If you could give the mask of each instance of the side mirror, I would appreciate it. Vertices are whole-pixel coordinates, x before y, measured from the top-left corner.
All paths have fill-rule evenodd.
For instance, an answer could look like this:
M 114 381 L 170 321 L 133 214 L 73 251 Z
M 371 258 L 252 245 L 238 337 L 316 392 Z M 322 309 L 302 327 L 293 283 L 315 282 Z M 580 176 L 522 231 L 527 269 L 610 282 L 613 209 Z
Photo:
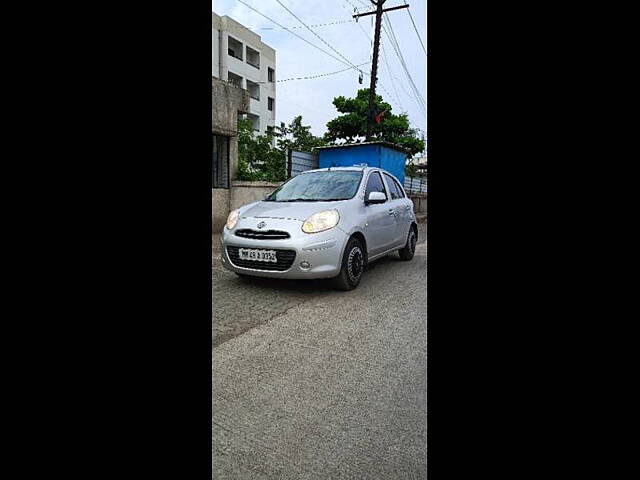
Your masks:
M 370 193 L 368 199 L 365 199 L 365 204 L 378 204 L 386 202 L 387 199 L 385 194 L 381 192 L 377 192 L 375 191 Z

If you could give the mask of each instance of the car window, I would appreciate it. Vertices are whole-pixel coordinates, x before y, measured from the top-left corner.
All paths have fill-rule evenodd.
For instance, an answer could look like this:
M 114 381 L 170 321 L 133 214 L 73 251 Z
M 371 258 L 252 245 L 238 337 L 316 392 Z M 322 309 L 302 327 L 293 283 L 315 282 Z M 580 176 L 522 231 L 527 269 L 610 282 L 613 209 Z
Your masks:
M 397 199 L 402 198 L 402 196 L 398 190 L 396 183 L 395 183 L 393 178 L 389 175 L 385 173 L 386 180 L 389 187 L 390 192 L 392 200 L 393 199 Z
M 297 175 L 281 186 L 265 199 L 268 201 L 283 202 L 304 201 L 336 201 L 349 199 L 354 197 L 360 185 L 362 177 L 362 171 L 348 170 L 337 170 L 333 171 L 321 171 L 305 173 Z
M 384 193 L 386 198 L 389 199 L 381 177 L 378 172 L 373 172 L 369 177 L 367 183 L 365 194 L 365 199 L 368 199 L 371 192 L 380 192 Z
M 405 198 L 405 193 L 404 195 L 403 189 L 400 184 L 399 182 L 394 179 L 394 182 L 397 188 L 398 192 L 400 196 L 400 198 Z

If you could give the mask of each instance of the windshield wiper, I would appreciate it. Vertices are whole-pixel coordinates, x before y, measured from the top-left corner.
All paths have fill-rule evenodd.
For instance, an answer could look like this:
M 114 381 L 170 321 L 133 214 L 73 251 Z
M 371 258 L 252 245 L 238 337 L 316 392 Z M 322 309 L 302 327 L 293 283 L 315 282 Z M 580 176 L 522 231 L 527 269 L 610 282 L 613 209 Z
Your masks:
M 338 198 L 320 199 L 298 198 L 294 198 L 296 199 L 278 200 L 266 200 L 264 201 L 285 202 L 320 202 L 337 201 L 348 200 L 348 198 Z
M 321 200 L 311 199 L 297 198 L 295 199 L 282 200 L 278 200 L 276 201 L 283 202 L 312 202 L 319 201 Z

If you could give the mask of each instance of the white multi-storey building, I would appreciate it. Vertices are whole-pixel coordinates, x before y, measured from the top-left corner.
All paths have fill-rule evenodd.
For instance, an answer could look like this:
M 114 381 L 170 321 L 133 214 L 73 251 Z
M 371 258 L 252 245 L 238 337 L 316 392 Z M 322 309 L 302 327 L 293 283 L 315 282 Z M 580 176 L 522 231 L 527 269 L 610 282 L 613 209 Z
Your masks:
M 212 76 L 234 83 L 242 88 L 248 90 L 250 97 L 250 113 L 246 114 L 253 121 L 254 129 L 262 134 L 275 126 L 276 82 L 276 54 L 275 50 L 262 42 L 261 37 L 234 20 L 227 16 L 220 17 L 213 12 L 212 17 L 213 66 Z

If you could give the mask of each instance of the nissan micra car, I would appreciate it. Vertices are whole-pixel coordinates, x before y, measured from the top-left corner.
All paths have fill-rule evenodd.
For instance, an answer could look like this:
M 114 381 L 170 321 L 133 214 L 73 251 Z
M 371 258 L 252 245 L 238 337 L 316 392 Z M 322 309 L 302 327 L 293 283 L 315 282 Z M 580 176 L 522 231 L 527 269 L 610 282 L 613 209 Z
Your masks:
M 249 204 L 230 212 L 221 237 L 221 259 L 224 267 L 241 276 L 252 276 L 293 279 L 333 278 L 336 288 L 349 291 L 358 285 L 368 262 L 397 251 L 401 260 L 410 261 L 414 255 L 418 233 L 412 202 L 397 179 L 388 172 L 378 168 L 356 166 L 310 170 L 293 177 L 278 188 L 264 200 Z

